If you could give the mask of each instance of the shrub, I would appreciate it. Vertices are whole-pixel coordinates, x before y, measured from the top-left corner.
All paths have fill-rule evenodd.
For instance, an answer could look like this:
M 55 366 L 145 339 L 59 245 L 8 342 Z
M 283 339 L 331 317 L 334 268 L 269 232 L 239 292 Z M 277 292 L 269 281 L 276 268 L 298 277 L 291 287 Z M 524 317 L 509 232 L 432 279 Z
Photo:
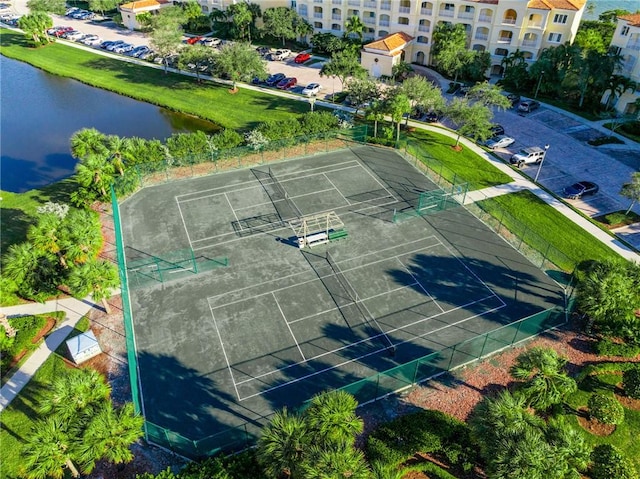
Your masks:
M 212 479 L 231 479 L 225 468 L 220 458 L 216 457 L 214 458 L 208 458 L 202 461 L 189 463 L 179 474 L 179 479 L 199 479 L 203 478 Z
M 593 139 L 588 141 L 587 143 L 592 146 L 599 146 L 607 144 L 623 144 L 624 142 L 615 137 L 611 136 L 605 136 L 596 138 Z
M 640 345 L 626 343 L 622 343 L 614 341 L 610 338 L 604 338 L 596 343 L 595 348 L 596 353 L 601 356 L 616 356 L 628 358 L 632 358 L 640 354 Z
M 243 137 L 238 133 L 233 130 L 225 129 L 220 132 L 212 136 L 212 142 L 217 149 L 230 149 L 235 147 L 239 145 L 243 142 Z
M 623 388 L 626 395 L 632 398 L 636 399 L 640 399 L 640 364 L 638 366 L 623 372 Z
M 622 423 L 624 420 L 624 410 L 621 404 L 614 397 L 604 394 L 596 393 L 589 398 L 588 405 L 590 415 L 601 423 L 617 425 Z
M 339 122 L 338 118 L 329 112 L 322 111 L 320 112 L 312 112 L 304 114 L 300 119 L 302 133 L 306 135 L 313 135 L 324 132 L 334 130 L 338 127 Z
M 625 222 L 627 217 L 623 212 L 617 212 L 609 214 L 608 214 L 604 216 L 604 222 L 609 225 L 616 225 L 621 224 Z
M 603 444 L 595 447 L 591 455 L 592 465 L 590 475 L 591 479 L 638 479 L 638 475 L 631 461 L 620 451 L 614 446 L 607 444 Z

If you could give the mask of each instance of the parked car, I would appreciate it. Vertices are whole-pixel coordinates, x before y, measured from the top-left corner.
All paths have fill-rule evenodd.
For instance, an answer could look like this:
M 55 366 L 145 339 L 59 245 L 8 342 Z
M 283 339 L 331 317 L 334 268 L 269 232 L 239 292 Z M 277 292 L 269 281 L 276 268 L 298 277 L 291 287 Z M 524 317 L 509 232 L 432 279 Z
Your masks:
M 511 93 L 510 92 L 507 96 L 507 99 L 511 102 L 511 106 L 514 107 L 519 104 L 521 100 L 521 96 L 517 94 Z
M 427 122 L 433 123 L 434 122 L 438 122 L 439 120 L 439 116 L 438 112 L 434 111 L 430 111 L 426 113 L 425 120 Z
M 564 188 L 563 193 L 568 199 L 579 199 L 584 196 L 596 194 L 599 190 L 599 186 L 595 183 L 587 181 L 581 181 Z
M 151 49 L 145 45 L 141 45 L 134 48 L 130 51 L 127 54 L 132 57 L 139 58 L 143 53 L 147 52 Z
M 115 41 L 107 40 L 108 41 L 104 41 L 99 45 L 101 49 L 105 49 L 105 50 L 113 44 L 115 43 Z
M 72 7 L 65 11 L 65 16 L 71 17 L 73 14 L 81 10 L 80 8 L 76 7 Z
M 134 49 L 134 45 L 128 43 L 124 43 L 120 45 L 119 45 L 113 49 L 114 54 L 115 53 L 122 54 L 127 53 L 133 50 Z
M 270 59 L 274 61 L 282 61 L 289 57 L 291 55 L 291 51 L 287 49 L 280 49 L 282 50 L 278 50 L 274 53 L 270 53 Z
M 186 43 L 190 45 L 193 45 L 200 42 L 203 38 L 202 36 L 197 36 L 195 37 L 191 37 L 186 40 Z
M 283 73 L 275 73 L 268 77 L 265 83 L 269 86 L 273 86 L 277 85 L 280 81 L 286 78 L 286 75 Z
M 504 148 L 514 143 L 515 139 L 505 135 L 499 135 L 489 139 L 485 142 L 485 146 L 491 149 L 500 148 Z
M 70 31 L 75 30 L 71 27 L 65 26 L 60 26 L 53 34 L 53 35 L 60 38 L 64 36 L 63 35 Z
M 107 51 L 116 51 L 114 50 L 127 42 L 120 40 L 118 40 L 114 42 L 110 45 L 106 47 Z
M 80 41 L 82 44 L 90 46 L 94 46 L 98 45 L 102 43 L 102 39 L 98 36 L 94 34 L 88 34 L 83 37 Z
M 311 55 L 309 53 L 303 52 L 299 54 L 294 58 L 294 62 L 298 64 L 301 64 L 307 61 L 311 58 Z
M 263 46 L 259 46 L 261 47 L 257 47 L 256 50 L 261 56 L 266 56 L 270 54 L 271 52 L 271 48 Z
M 545 150 L 539 147 L 527 147 L 529 148 L 524 148 L 510 158 L 510 163 L 518 166 L 519 168 L 526 164 L 540 163 L 543 159 L 545 155 Z
M 72 31 L 67 32 L 64 34 L 64 38 L 68 40 L 75 41 L 77 41 L 81 39 L 84 35 L 85 34 L 81 32 L 76 30 L 72 30 Z
M 154 57 L 155 59 L 156 53 L 152 50 L 150 50 L 146 52 L 139 55 L 138 58 L 143 59 L 141 60 L 153 61 Z
M 277 84 L 277 88 L 285 90 L 294 87 L 297 83 L 297 79 L 293 77 L 288 77 L 283 79 Z
M 202 38 L 200 41 L 201 44 L 205 46 L 213 47 L 218 46 L 221 42 L 222 41 L 218 38 L 212 37 L 208 37 L 206 38 Z
M 51 36 L 55 35 L 55 33 L 62 27 L 57 27 L 53 26 L 55 27 L 50 28 L 47 30 L 46 31 L 47 34 Z M 3 20 L 5 20 L 9 16 L 1 15 L 0 14 L 0 19 Z
M 493 124 L 490 129 L 492 136 L 493 137 L 506 134 L 503 126 L 498 124 Z
M 318 94 L 322 87 L 319 83 L 310 83 L 302 90 L 302 94 L 309 96 L 314 96 Z
M 537 101 L 533 100 L 527 100 L 522 102 L 521 102 L 519 106 L 518 107 L 518 111 L 523 112 L 529 113 L 539 108 L 541 104 Z

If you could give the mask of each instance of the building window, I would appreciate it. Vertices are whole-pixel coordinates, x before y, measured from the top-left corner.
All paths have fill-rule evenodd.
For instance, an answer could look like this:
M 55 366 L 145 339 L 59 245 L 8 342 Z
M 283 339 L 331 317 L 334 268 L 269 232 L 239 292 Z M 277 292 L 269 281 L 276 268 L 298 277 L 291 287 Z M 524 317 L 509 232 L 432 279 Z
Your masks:
M 549 33 L 548 40 L 550 42 L 556 43 L 560 43 L 561 42 L 562 34 L 558 33 Z
M 629 26 L 623 26 L 621 30 L 620 36 L 627 36 L 630 30 Z
M 409 18 L 405 17 L 399 17 L 398 20 L 398 24 L 403 25 L 408 25 L 409 23 Z
M 447 3 L 443 5 L 443 10 L 452 11 L 453 11 L 455 7 L 454 4 Z
M 323 23 L 321 22 L 314 22 L 314 29 L 319 29 L 319 30 L 323 29 Z
M 335 23 L 331 25 L 331 30 L 336 31 L 341 31 L 341 27 L 340 24 L 335 24 Z
M 497 48 L 495 51 L 495 55 L 500 56 L 507 56 L 509 53 L 507 49 L 501 48 Z
M 418 36 L 417 39 L 417 43 L 428 44 L 428 37 L 424 36 Z
M 566 24 L 568 16 L 564 14 L 555 14 L 554 18 L 553 23 Z

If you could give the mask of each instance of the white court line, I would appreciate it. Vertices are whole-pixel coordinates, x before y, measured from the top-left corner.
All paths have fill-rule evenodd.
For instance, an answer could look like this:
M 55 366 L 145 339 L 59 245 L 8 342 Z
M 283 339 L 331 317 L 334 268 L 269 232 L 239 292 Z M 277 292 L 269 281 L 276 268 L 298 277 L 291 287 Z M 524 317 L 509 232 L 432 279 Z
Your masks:
M 398 201 L 396 197 L 375 177 L 369 169 L 368 167 L 365 167 L 361 165 L 363 170 L 370 176 L 371 176 L 376 183 L 377 183 L 386 191 L 389 196 L 395 199 Z
M 239 401 L 246 400 L 303 380 L 307 379 L 330 370 L 338 368 L 352 362 L 359 361 L 364 358 L 387 350 L 387 348 L 381 348 L 356 358 L 344 361 L 343 362 L 295 379 L 254 394 L 240 398 Z M 435 333 L 443 329 L 455 326 L 459 324 L 495 311 L 505 306 L 503 305 L 466 318 L 454 323 L 446 325 L 418 336 L 415 336 L 411 339 L 396 343 L 396 345 L 401 345 L 412 341 L 416 338 L 421 338 L 426 335 Z M 313 360 L 317 358 L 332 353 L 324 353 L 307 361 Z M 262 377 L 258 375 L 256 378 L 238 383 L 237 385 Z M 286 369 L 297 365 L 297 364 L 287 366 L 281 369 Z M 429 318 L 425 318 L 419 322 L 433 318 Z M 266 374 L 270 374 L 280 371 L 278 370 Z M 370 339 L 380 336 L 376 335 Z
M 187 226 L 183 214 L 181 210 L 180 203 L 177 199 L 177 197 L 173 197 L 177 200 L 176 201 L 178 209 L 186 236 L 189 243 L 189 247 L 193 250 L 193 244 L 191 241 Z
M 185 193 L 175 197 L 178 198 L 219 190 L 228 190 L 231 188 L 233 192 L 239 191 L 239 192 L 252 189 L 262 189 L 261 185 L 255 185 L 256 179 L 251 179 L 253 180 L 237 183 L 233 185 L 228 185 Z M 338 171 L 358 167 L 362 167 L 358 161 L 355 159 L 320 167 L 310 168 L 305 169 L 305 171 L 312 171 L 321 169 L 332 168 L 332 169 L 328 171 Z M 192 199 L 178 200 L 179 201 L 186 202 L 201 199 L 221 193 L 213 193 L 215 194 L 200 196 Z M 291 179 L 293 179 L 310 177 L 319 175 L 324 173 L 313 173 L 308 175 L 298 176 Z M 355 165 L 342 168 L 333 168 L 336 166 L 346 165 L 350 163 L 356 163 Z M 284 173 L 283 177 L 295 175 L 297 173 Z M 242 185 L 252 185 L 245 188 L 233 188 L 236 186 L 240 186 Z
M 225 358 L 231 379 L 237 396 L 239 401 L 243 400 L 242 399 L 237 388 L 236 382 L 234 378 L 232 370 L 222 339 L 213 311 L 211 308 L 211 304 L 209 302 L 209 306 L 216 331 L 219 339 L 223 354 Z
M 294 341 L 303 359 L 303 362 L 306 362 L 306 359 L 295 336 L 285 315 L 274 293 L 272 292 L 272 296 L 281 314 L 282 318 L 287 326 Z M 295 363 L 298 364 L 300 363 Z
M 345 200 L 348 205 L 352 204 L 351 203 L 342 193 L 335 185 L 330 179 L 324 171 L 323 173 L 322 173 L 325 178 L 331 185 L 340 195 Z
M 225 195 L 224 196 L 235 218 L 237 223 L 240 227 L 241 231 L 243 229 L 232 205 L 228 197 L 226 192 L 221 194 Z
M 437 305 L 440 310 L 444 312 L 444 310 L 439 304 L 433 297 L 411 272 L 405 263 L 404 263 L 399 259 L 401 258 L 396 257 L 397 260 L 411 277 L 415 282 L 429 298 L 431 298 L 433 302 Z

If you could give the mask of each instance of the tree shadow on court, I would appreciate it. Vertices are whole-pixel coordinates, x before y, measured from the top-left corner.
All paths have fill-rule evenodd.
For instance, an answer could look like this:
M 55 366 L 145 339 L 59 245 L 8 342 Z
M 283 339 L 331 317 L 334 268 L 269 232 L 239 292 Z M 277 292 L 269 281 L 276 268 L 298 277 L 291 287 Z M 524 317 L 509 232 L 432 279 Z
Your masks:
M 463 308 L 476 315 L 487 307 L 480 305 L 481 300 L 495 294 L 505 302 L 506 306 L 491 314 L 491 318 L 502 324 L 507 324 L 549 308 L 563 305 L 562 289 L 551 282 L 543 282 L 540 277 L 496 263 L 477 258 L 464 258 L 464 263 L 452 255 L 443 256 L 418 253 L 406 260 L 405 268 L 393 269 L 385 271 L 399 284 L 411 288 L 420 293 L 431 297 L 446 310 L 458 308 Z
M 261 425 L 254 415 L 246 414 L 237 404 L 237 399 L 225 391 L 224 387 L 206 375 L 194 369 L 187 367 L 172 356 L 143 353 L 138 356 L 140 374 L 141 392 L 146 420 L 156 425 L 170 430 L 192 440 L 196 440 L 244 423 Z

